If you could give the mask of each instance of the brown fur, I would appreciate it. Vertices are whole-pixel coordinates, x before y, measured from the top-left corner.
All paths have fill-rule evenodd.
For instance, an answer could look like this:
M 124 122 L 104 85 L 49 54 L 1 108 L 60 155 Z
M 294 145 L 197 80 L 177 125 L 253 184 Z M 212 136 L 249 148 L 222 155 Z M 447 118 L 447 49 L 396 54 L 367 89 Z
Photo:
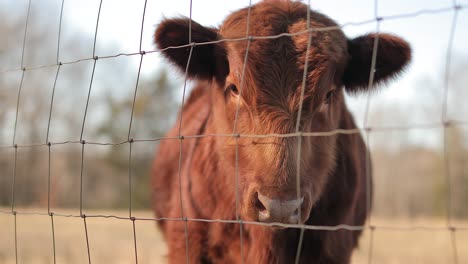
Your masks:
M 366 171 L 366 146 L 359 134 L 296 138 L 292 137 L 281 138 L 217 137 L 212 136 L 162 141 L 153 168 L 154 209 L 158 217 L 236 220 L 236 190 L 239 198 L 239 217 L 244 220 L 258 221 L 258 207 L 254 201 L 257 191 L 272 198 L 286 200 L 296 198 L 297 163 L 300 162 L 299 180 L 304 203 L 301 209 L 302 222 L 308 225 L 363 225 L 368 213 L 366 201 L 368 190 Z M 305 66 L 308 33 L 287 37 L 253 40 L 248 51 L 247 67 L 243 78 L 243 61 L 247 50 L 247 41 L 223 42 L 193 47 L 187 76 L 199 81 L 182 110 L 183 120 L 180 135 L 227 134 L 280 134 L 294 132 L 301 100 L 302 78 Z M 308 56 L 306 82 L 299 130 L 307 132 L 331 131 L 337 129 L 352 129 L 356 127 L 344 101 L 344 85 L 349 92 L 364 91 L 368 80 L 374 35 L 367 35 L 349 41 L 340 30 L 310 32 L 311 44 Z M 189 250 L 185 249 L 185 223 L 181 221 L 159 221 L 169 246 L 170 263 L 184 263 L 187 253 L 192 263 L 240 263 L 240 224 L 187 221 Z M 300 232 L 297 228 L 280 229 L 243 224 L 243 250 L 246 263 L 289 263 L 294 260 Z M 251 7 L 250 36 L 264 36 L 307 30 L 307 6 L 299 2 L 277 1 L 266 1 Z M 360 231 L 318 231 L 306 230 L 304 234 L 300 263 L 348 263 L 353 249 L 357 246 Z M 188 19 L 179 18 L 162 21 L 155 34 L 155 42 L 166 57 L 184 72 L 190 48 L 165 48 L 188 43 Z M 399 38 L 388 34 L 380 34 L 375 80 L 377 84 L 398 73 L 410 59 L 409 45 Z M 206 28 L 192 21 L 192 42 L 209 42 L 227 38 L 245 37 L 247 9 L 242 9 L 230 15 L 218 29 Z M 311 11 L 311 28 L 335 26 L 334 22 L 324 15 Z M 236 144 L 238 144 L 238 162 L 239 190 L 235 189 L 235 176 Z M 177 137 L 179 132 L 178 124 L 166 136 Z M 237 125 L 234 132 L 234 122 L 238 101 L 239 107 Z M 231 85 L 236 85 L 241 96 L 230 90 Z M 183 151 L 179 170 L 179 149 Z M 296 156 L 301 141 L 301 157 Z

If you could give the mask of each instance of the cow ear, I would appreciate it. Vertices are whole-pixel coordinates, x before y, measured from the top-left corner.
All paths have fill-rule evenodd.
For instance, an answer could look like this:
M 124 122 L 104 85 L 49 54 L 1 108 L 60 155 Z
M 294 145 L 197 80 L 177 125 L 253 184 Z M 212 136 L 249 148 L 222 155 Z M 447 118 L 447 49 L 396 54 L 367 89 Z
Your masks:
M 187 18 L 176 18 L 174 19 L 165 19 L 158 26 L 154 36 L 154 41 L 158 48 L 162 50 L 162 54 L 174 64 L 180 70 L 185 73 L 188 62 L 189 64 L 187 74 L 189 78 L 196 78 L 210 80 L 214 77 L 218 82 L 223 82 L 229 72 L 229 67 L 226 49 L 223 42 L 208 44 L 197 45 L 193 46 L 192 54 L 189 61 L 189 56 L 191 47 L 189 41 L 189 28 L 191 24 L 191 43 L 198 43 L 211 42 L 220 40 L 217 29 L 205 27 L 199 24 L 194 21 Z M 179 46 L 187 45 L 186 47 L 176 48 L 172 48 Z
M 373 52 L 374 42 L 377 38 L 377 34 L 367 34 L 348 41 L 348 52 L 350 57 L 343 76 L 343 82 L 348 92 L 355 93 L 368 90 L 368 88 Z M 396 36 L 388 34 L 378 34 L 378 45 L 377 49 L 375 70 L 373 87 L 388 80 L 402 72 L 405 67 L 411 59 L 411 49 L 408 43 L 404 40 Z

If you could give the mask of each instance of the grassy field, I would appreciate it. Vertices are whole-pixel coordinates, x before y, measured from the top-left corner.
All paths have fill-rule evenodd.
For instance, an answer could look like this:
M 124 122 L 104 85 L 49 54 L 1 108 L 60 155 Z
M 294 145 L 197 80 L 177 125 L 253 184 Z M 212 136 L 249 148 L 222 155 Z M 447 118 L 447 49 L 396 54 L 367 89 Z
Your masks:
M 373 232 L 372 241 L 372 251 L 370 255 L 370 231 L 366 231 L 362 238 L 360 248 L 353 256 L 353 263 L 368 263 L 369 255 L 373 263 L 435 263 L 454 263 L 454 252 L 450 232 L 443 228 L 445 221 L 436 219 L 373 219 L 373 224 L 392 228 L 378 228 Z M 135 255 L 132 220 L 111 218 L 86 218 L 88 233 L 91 263 L 135 263 Z M 18 263 L 37 264 L 53 263 L 53 248 L 51 218 L 47 215 L 38 215 L 18 214 L 17 219 L 17 239 Z M 55 244 L 55 255 L 57 263 L 88 263 L 88 256 L 83 218 L 54 216 Z M 166 263 L 165 256 L 167 249 L 154 221 L 135 221 L 138 263 Z M 14 217 L 10 214 L 0 214 L 0 263 L 5 264 L 15 263 Z M 468 263 L 468 229 L 457 230 L 455 238 L 457 247 L 458 263 Z M 86 214 L 114 215 L 124 217 L 128 216 L 128 211 L 86 211 Z M 151 212 L 143 211 L 136 211 L 133 215 L 137 217 L 146 218 L 154 217 Z M 411 226 L 440 227 L 440 229 L 404 229 Z M 78 211 L 63 210 L 55 213 L 79 215 Z M 468 221 L 455 223 L 460 227 L 468 228 Z M 38 212 L 38 210 L 27 209 L 28 212 Z

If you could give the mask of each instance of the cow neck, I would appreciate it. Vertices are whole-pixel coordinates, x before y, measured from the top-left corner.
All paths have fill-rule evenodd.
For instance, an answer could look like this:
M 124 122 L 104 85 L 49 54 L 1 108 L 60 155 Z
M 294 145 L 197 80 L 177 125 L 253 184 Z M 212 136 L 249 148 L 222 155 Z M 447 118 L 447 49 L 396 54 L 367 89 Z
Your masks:
M 188 177 L 188 184 L 187 188 L 189 199 L 191 206 L 197 215 L 200 216 L 202 215 L 202 211 L 199 206 L 195 201 L 192 191 L 192 178 L 190 174 L 193 171 L 192 168 L 193 157 L 195 156 L 195 152 L 199 144 L 202 137 L 197 137 L 192 145 L 190 143 L 190 148 L 188 156 L 189 158 L 187 169 Z M 207 124 L 210 116 L 211 110 L 211 103 L 208 107 L 200 109 L 202 110 L 197 114 L 203 117 L 203 120 L 198 130 L 196 131 L 196 135 L 203 135 L 206 129 Z

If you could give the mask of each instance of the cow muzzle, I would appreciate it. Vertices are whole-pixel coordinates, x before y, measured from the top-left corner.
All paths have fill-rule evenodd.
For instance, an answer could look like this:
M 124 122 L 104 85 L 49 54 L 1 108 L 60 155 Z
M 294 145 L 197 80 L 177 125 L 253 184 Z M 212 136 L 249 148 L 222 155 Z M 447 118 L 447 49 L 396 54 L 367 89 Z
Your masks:
M 261 222 L 271 223 L 275 222 L 289 224 L 296 224 L 301 223 L 301 209 L 304 201 L 304 197 L 297 199 L 286 200 L 270 198 L 258 192 L 254 195 L 255 202 L 255 206 L 258 213 L 258 220 Z

